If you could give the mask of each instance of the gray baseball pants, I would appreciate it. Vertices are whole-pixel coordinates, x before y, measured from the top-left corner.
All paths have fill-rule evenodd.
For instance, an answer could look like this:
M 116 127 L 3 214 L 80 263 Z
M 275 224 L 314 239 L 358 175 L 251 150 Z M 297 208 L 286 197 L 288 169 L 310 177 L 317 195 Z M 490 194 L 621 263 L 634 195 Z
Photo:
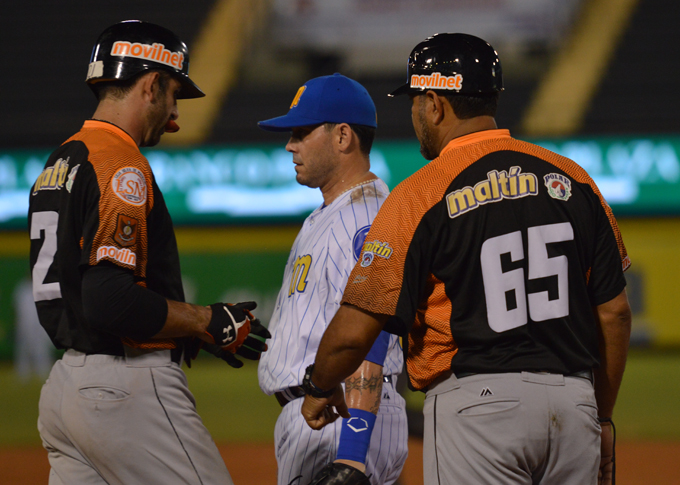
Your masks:
M 196 411 L 195 400 L 188 388 L 185 374 L 178 364 L 171 362 L 170 351 L 137 351 L 129 349 L 125 358 L 99 354 L 90 356 L 70 349 L 55 364 L 40 394 L 38 427 L 51 467 L 49 485 L 92 484 L 222 484 L 233 484 L 219 451 Z
M 597 419 L 597 407 L 591 382 L 583 378 L 550 374 L 522 372 L 523 373 L 477 374 L 459 379 L 453 376 L 436 381 L 427 392 L 424 407 L 424 485 L 467 485 L 490 484 L 518 485 L 541 484 L 582 485 L 596 484 L 600 458 L 600 426 Z

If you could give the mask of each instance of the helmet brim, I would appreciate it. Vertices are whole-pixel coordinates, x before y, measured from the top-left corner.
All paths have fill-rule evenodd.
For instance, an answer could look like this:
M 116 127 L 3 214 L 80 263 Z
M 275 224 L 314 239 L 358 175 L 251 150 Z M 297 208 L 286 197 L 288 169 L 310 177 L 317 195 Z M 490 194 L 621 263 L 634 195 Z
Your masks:
M 393 97 L 405 94 L 407 94 L 412 91 L 411 90 L 409 83 L 404 84 L 388 94 L 389 97 Z
M 177 77 L 181 84 L 181 88 L 178 94 L 177 99 L 189 99 L 196 98 L 205 97 L 205 93 L 187 76 L 177 76 Z

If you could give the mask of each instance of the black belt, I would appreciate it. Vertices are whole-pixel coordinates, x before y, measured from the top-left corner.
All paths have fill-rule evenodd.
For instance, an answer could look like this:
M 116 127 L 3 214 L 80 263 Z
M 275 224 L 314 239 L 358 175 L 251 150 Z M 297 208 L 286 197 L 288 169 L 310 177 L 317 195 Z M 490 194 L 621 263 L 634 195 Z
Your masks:
M 171 349 L 171 361 L 181 366 L 182 362 L 183 354 L 183 346 L 179 345 L 175 348 Z M 110 355 L 118 357 L 125 357 L 124 352 L 123 354 L 113 351 L 99 351 L 101 352 L 87 353 L 84 354 L 88 355 L 95 355 L 99 354 Z M 163 350 L 162 348 L 157 350 Z
M 570 373 L 562 374 L 566 377 L 576 377 L 585 379 L 591 382 L 591 384 L 594 383 L 594 379 L 593 375 L 592 370 L 584 370 L 582 371 L 578 371 Z M 469 372 L 456 372 L 455 375 L 458 379 L 471 376 L 480 374 L 481 373 Z M 544 373 L 539 371 L 534 371 L 537 373 Z M 528 372 L 534 372 L 533 370 Z
M 290 387 L 282 391 L 275 392 L 274 394 L 277 400 L 281 407 L 283 407 L 290 402 L 305 395 L 304 389 L 300 386 L 293 386 L 295 387 Z M 386 383 L 392 384 L 392 376 L 383 376 L 383 382 Z
M 181 367 L 183 356 L 183 352 L 184 350 L 183 345 L 177 345 L 177 347 L 172 349 L 171 350 L 171 358 L 172 362 L 173 362 L 180 365 Z
M 587 370 L 579 371 L 567 374 L 564 374 L 565 377 L 577 377 L 581 378 L 586 379 L 591 382 L 592 385 L 594 382 L 594 378 L 592 370 L 588 369 L 590 370 Z
M 290 402 L 305 395 L 304 389 L 300 386 L 293 386 L 295 387 L 290 387 L 282 391 L 275 392 L 275 396 L 277 400 L 281 407 L 283 407 Z

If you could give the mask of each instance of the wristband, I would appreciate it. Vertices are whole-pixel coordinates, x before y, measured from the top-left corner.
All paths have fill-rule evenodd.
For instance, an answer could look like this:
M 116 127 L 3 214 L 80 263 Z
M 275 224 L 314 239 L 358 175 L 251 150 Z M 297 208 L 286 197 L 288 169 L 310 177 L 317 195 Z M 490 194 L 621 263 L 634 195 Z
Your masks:
M 343 419 L 340 438 L 337 455 L 336 459 L 342 459 L 356 461 L 361 463 L 365 463 L 372 433 L 376 419 L 376 415 L 370 412 L 360 409 L 351 408 L 349 411 L 352 417 L 349 419 Z
M 382 330 L 366 356 L 364 360 L 374 363 L 383 367 L 390 342 L 390 334 Z

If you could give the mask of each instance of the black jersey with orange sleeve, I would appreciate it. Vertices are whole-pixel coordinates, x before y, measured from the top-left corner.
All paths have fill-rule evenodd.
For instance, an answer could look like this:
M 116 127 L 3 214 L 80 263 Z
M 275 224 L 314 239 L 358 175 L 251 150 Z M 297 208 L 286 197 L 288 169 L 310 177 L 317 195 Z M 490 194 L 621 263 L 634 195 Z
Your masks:
M 135 342 L 123 335 L 116 335 L 93 328 L 85 318 L 82 302 L 82 275 L 89 265 L 112 264 L 131 271 L 137 284 L 175 301 L 184 301 L 177 246 L 171 219 L 148 162 L 130 136 L 120 128 L 102 121 L 87 120 L 81 130 L 52 153 L 31 191 L 29 205 L 30 257 L 35 299 L 40 321 L 57 348 L 70 348 L 86 353 L 103 353 L 123 356 L 123 342 L 128 345 L 155 348 L 175 348 L 173 340 Z
M 379 212 L 366 239 L 361 258 L 349 278 L 343 301 L 370 312 L 391 315 L 385 330 L 407 336 L 407 365 L 412 387 L 421 390 L 446 371 L 484 373 L 535 371 L 570 373 L 598 366 L 598 339 L 593 307 L 613 299 L 626 287 L 623 273 L 630 264 L 615 218 L 592 179 L 575 162 L 533 144 L 511 138 L 508 130 L 489 130 L 457 138 L 446 146 L 441 155 L 396 187 Z

